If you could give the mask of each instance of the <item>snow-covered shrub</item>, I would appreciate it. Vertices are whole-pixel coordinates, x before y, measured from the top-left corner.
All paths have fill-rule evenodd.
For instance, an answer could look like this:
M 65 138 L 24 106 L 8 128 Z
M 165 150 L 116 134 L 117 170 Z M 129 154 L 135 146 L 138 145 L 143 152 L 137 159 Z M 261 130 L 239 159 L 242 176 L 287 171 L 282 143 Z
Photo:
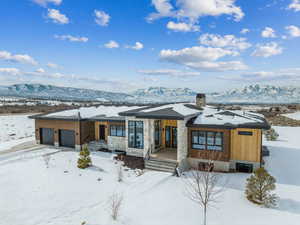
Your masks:
M 275 207 L 278 199 L 278 197 L 274 194 L 271 192 L 274 191 L 276 187 L 275 182 L 276 184 L 276 179 L 272 176 L 263 168 L 258 168 L 260 169 L 255 170 L 254 174 L 250 176 L 247 180 L 246 190 L 245 193 L 248 200 L 256 204 L 263 205 L 267 207 Z
M 46 155 L 43 155 L 43 159 L 45 163 L 47 169 L 48 167 L 49 169 L 49 163 L 51 159 L 51 155 L 47 154 L 44 154 Z
M 77 162 L 78 169 L 79 168 L 84 169 L 92 165 L 92 162 L 90 156 L 90 151 L 88 149 L 87 145 L 84 145 L 79 154 L 79 158 Z
M 264 134 L 267 140 L 270 141 L 276 141 L 278 139 L 279 135 L 273 128 L 270 129 L 264 132 Z
M 123 180 L 124 175 L 123 174 L 123 168 L 122 163 L 118 163 L 117 166 L 117 178 L 118 182 L 122 182 Z
M 109 199 L 109 211 L 110 209 L 111 216 L 113 220 L 117 220 L 120 214 L 120 210 L 123 202 L 123 196 L 122 194 L 114 193 Z

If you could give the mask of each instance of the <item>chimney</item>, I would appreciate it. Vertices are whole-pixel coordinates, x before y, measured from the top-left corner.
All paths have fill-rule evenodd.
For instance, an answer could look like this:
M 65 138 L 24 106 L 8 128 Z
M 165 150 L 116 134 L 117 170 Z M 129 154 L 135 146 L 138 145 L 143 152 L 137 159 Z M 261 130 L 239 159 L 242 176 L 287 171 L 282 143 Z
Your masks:
M 196 106 L 202 108 L 200 107 L 205 107 L 206 105 L 206 95 L 202 93 L 198 93 L 196 96 Z

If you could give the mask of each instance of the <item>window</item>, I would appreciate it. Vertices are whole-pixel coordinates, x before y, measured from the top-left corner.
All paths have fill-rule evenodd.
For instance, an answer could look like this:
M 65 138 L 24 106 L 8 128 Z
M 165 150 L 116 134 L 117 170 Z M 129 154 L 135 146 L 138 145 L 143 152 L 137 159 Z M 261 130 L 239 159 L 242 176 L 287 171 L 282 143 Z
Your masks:
M 128 124 L 128 144 L 130 148 L 136 148 L 143 149 L 144 145 L 143 125 L 143 122 L 141 121 L 129 121 Z
M 249 131 L 240 131 L 239 130 L 238 135 L 243 135 L 252 136 L 253 134 L 253 132 Z
M 121 125 L 110 125 L 110 136 L 125 137 L 125 126 Z
M 222 151 L 223 149 L 223 133 L 221 132 L 217 132 L 197 131 L 192 131 L 192 148 L 194 149 L 205 150 Z
M 155 143 L 155 147 L 156 147 L 160 146 L 161 138 L 161 121 L 155 121 L 154 126 L 154 133 Z

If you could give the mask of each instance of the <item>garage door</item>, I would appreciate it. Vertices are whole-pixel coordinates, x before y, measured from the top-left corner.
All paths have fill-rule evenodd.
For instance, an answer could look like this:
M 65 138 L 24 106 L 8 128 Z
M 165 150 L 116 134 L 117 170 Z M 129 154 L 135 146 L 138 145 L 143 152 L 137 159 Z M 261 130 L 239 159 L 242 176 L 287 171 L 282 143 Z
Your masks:
M 40 128 L 40 142 L 41 144 L 50 145 L 54 145 L 54 130 L 50 128 Z
M 72 130 L 59 130 L 59 140 L 60 146 L 67 147 L 69 147 L 74 148 L 75 146 L 75 132 Z

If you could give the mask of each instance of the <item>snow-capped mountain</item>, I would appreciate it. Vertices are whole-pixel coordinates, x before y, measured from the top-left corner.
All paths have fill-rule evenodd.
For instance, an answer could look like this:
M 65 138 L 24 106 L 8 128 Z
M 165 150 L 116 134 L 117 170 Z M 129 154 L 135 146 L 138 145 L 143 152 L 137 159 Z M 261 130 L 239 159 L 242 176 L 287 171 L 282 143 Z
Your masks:
M 152 103 L 194 101 L 197 92 L 187 88 L 150 87 L 145 89 L 139 89 L 130 93 L 119 93 L 95 90 L 87 89 L 64 87 L 60 87 L 51 85 L 33 84 L 16 84 L 18 85 L 6 86 L 0 86 L 0 96 L 9 96 L 33 98 L 39 98 L 55 100 L 76 100 L 105 101 L 120 102 L 143 103 Z M 240 89 L 235 89 L 224 92 L 206 93 L 208 102 L 215 103 L 300 103 L 300 87 L 281 87 L 266 85 L 268 86 L 262 86 L 257 84 L 244 87 Z

